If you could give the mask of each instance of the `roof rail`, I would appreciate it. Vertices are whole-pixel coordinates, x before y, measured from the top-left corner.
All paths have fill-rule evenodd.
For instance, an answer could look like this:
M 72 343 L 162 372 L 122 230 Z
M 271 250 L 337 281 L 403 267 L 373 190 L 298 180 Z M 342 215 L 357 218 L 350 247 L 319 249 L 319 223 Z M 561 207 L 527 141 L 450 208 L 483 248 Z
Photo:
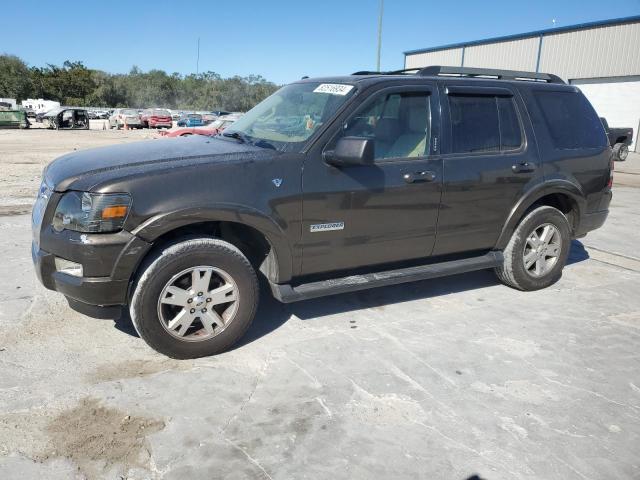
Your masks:
M 420 70 L 420 68 L 408 68 L 410 69 L 405 69 L 390 71 L 358 71 L 351 74 L 352 75 L 391 75 L 404 74 L 410 72 L 416 72 Z
M 552 74 L 532 72 L 493 69 L 464 67 L 438 66 L 428 66 L 418 70 L 416 75 L 424 76 L 455 75 L 469 77 L 491 77 L 503 80 L 522 80 L 535 81 L 559 84 L 566 84 L 561 78 Z

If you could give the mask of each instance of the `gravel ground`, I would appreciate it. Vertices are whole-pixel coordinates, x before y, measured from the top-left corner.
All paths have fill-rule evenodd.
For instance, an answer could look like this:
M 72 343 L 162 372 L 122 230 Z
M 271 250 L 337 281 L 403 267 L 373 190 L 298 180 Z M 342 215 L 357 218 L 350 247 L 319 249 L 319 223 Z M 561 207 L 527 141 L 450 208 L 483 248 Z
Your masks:
M 476 474 L 485 479 L 563 479 L 640 478 L 640 256 L 637 252 L 640 227 L 639 155 L 617 166 L 612 214 L 604 228 L 573 244 L 570 262 L 561 281 L 547 290 L 521 293 L 498 284 L 491 272 L 476 272 L 453 277 L 285 305 L 263 295 L 255 324 L 236 349 L 215 357 L 190 361 L 173 361 L 152 352 L 136 335 L 126 318 L 115 322 L 88 318 L 70 310 L 61 296 L 43 289 L 32 274 L 28 211 L 44 165 L 65 151 L 145 138 L 149 131 L 0 131 L 0 244 L 5 252 L 0 276 L 0 478 L 265 479 L 467 479 Z

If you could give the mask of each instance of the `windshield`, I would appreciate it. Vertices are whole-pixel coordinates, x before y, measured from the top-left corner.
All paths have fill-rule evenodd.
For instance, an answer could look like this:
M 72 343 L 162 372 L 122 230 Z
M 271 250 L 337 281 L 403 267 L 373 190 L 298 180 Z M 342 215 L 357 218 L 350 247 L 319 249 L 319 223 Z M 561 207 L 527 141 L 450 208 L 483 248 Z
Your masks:
M 256 106 L 237 120 L 225 131 L 224 135 L 229 136 L 238 133 L 248 142 L 261 146 L 268 146 L 281 151 L 289 151 L 298 152 L 303 148 L 307 141 L 321 126 L 332 118 L 335 112 L 355 93 L 354 85 L 311 82 L 287 85 L 282 88 Z
M 132 109 L 123 109 L 121 112 L 121 114 L 126 115 L 137 115 L 138 113 L 136 110 Z
M 157 109 L 151 112 L 152 115 L 157 116 L 170 116 L 169 112 L 167 110 Z

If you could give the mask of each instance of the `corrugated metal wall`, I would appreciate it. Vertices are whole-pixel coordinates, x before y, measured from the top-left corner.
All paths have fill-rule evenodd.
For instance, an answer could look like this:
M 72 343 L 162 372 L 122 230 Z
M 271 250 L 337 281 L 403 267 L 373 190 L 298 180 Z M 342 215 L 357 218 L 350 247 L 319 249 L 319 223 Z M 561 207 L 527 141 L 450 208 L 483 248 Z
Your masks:
M 457 48 L 426 53 L 422 53 L 405 57 L 405 68 L 416 68 L 431 65 L 437 65 L 460 66 L 462 61 L 462 48 Z
M 555 73 L 565 80 L 580 78 L 591 78 L 636 75 L 640 74 L 640 23 L 635 23 L 595 28 L 545 36 L 543 40 L 540 61 L 540 71 Z
M 539 71 L 553 73 L 566 80 L 577 78 L 591 78 L 636 75 L 640 75 L 640 22 L 602 26 L 573 31 L 544 34 L 541 46 Z M 464 47 L 464 66 L 535 71 L 538 57 L 539 36 Z M 443 65 L 458 66 L 462 65 L 463 47 L 405 55 L 406 68 L 421 67 L 431 65 Z
M 536 67 L 539 41 L 538 37 L 509 41 L 491 44 L 465 47 L 464 66 L 491 68 L 514 70 L 535 71 Z

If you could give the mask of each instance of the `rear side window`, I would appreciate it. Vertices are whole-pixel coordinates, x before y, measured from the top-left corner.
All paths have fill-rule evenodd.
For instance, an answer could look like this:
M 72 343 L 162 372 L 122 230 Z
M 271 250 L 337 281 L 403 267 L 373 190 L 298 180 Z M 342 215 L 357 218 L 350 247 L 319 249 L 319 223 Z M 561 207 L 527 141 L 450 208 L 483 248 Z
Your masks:
M 519 120 L 511 97 L 506 97 L 463 95 L 449 95 L 449 104 L 451 123 L 452 153 L 471 153 L 494 152 L 518 149 L 522 143 L 522 133 Z
M 539 106 L 556 149 L 577 149 L 606 147 L 607 143 L 602 124 L 594 110 L 583 95 L 577 92 L 542 91 L 538 90 L 533 93 Z

